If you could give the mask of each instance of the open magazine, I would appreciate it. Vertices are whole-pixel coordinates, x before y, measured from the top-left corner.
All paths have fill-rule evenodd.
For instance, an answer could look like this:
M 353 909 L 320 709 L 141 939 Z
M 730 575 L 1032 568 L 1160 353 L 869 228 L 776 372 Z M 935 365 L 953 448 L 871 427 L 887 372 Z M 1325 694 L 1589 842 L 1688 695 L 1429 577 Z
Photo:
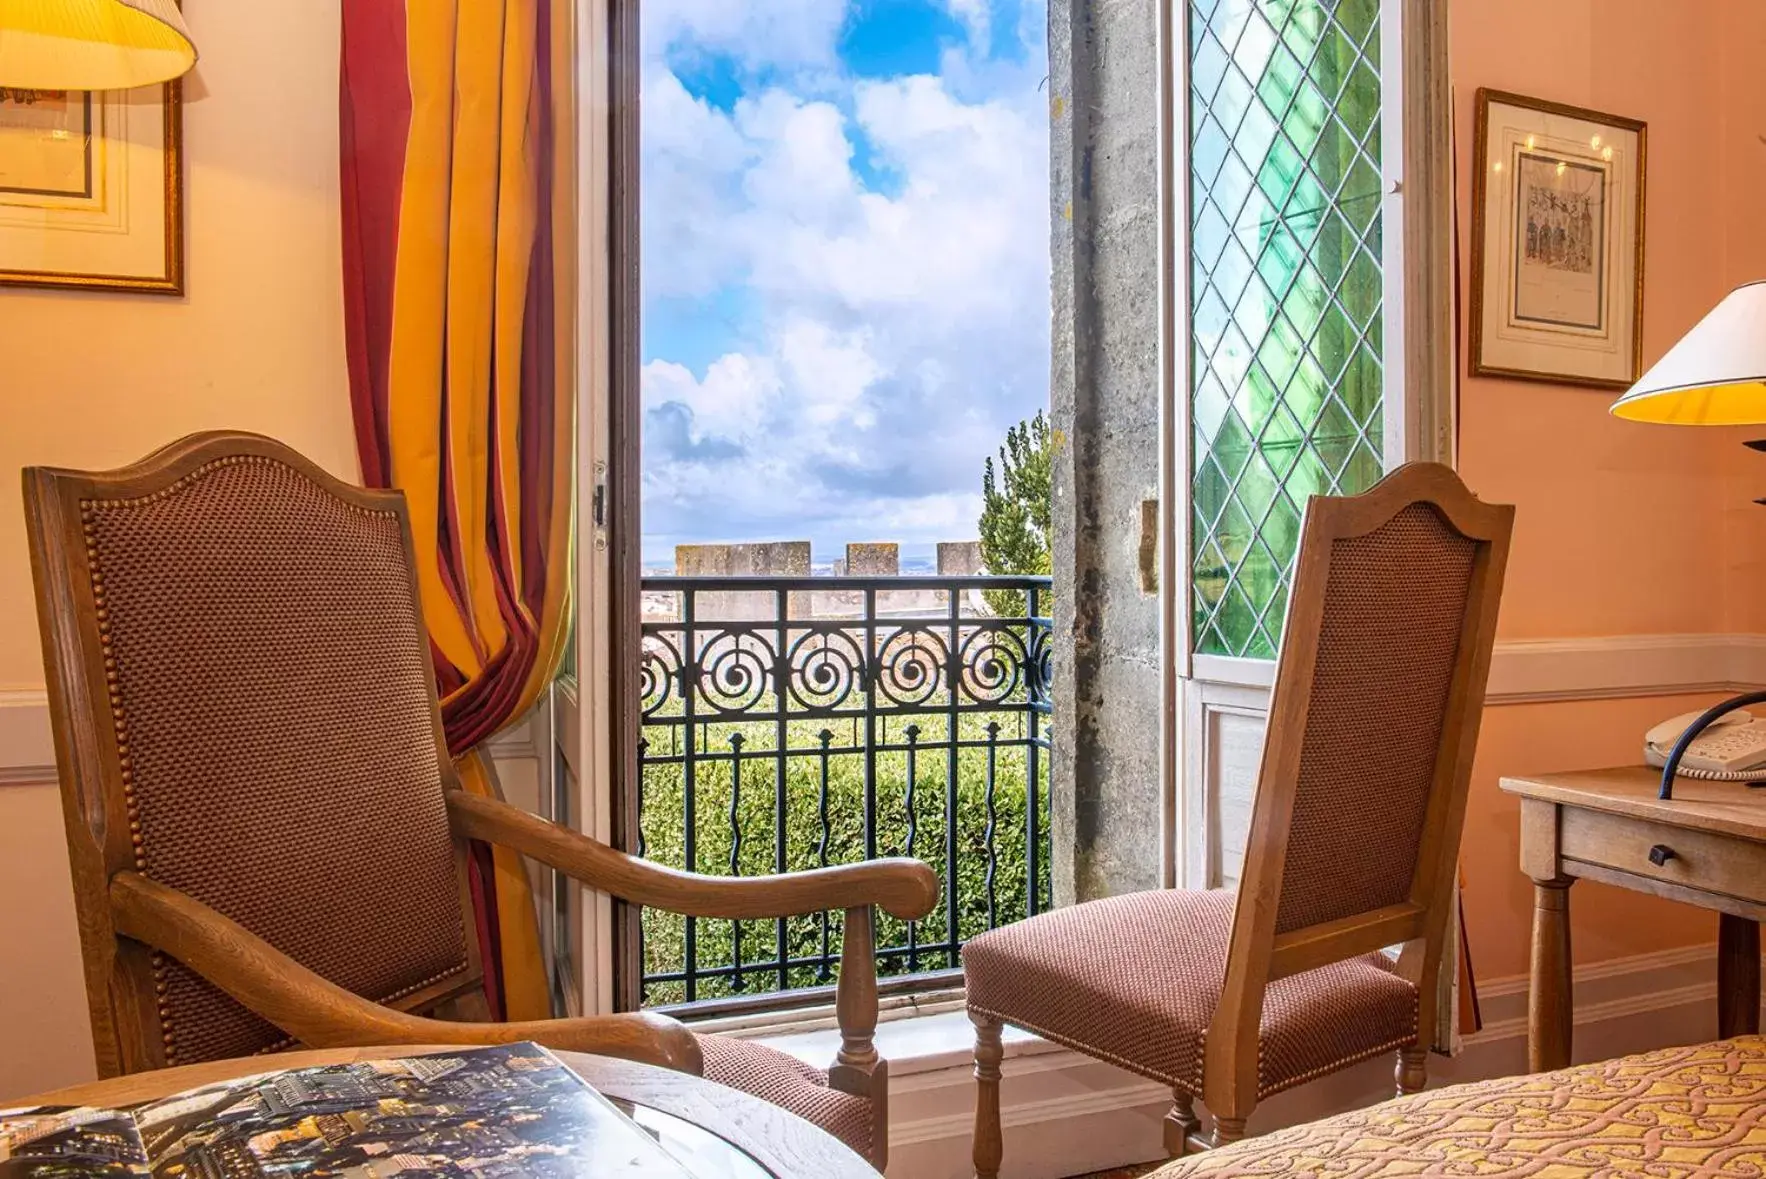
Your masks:
M 545 1049 L 530 1043 L 268 1073 L 198 1088 L 126 1111 L 55 1107 L 0 1110 L 0 1179 L 58 1179 L 65 1176 L 151 1176 L 155 1179 L 244 1179 L 255 1176 L 379 1179 L 395 1176 L 502 1177 L 533 1176 L 572 1179 L 691 1179 L 688 1173 L 645 1132 Z

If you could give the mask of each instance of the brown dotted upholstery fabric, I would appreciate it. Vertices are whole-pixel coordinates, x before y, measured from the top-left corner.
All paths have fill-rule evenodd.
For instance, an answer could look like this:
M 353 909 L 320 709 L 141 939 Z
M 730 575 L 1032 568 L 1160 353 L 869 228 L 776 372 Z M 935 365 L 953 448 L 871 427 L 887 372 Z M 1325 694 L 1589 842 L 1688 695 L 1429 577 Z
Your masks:
M 1766 1039 L 1752 1036 L 1692 1047 L 1677 1047 L 1553 1072 L 1506 1078 L 1434 1090 L 1200 1153 L 1156 1171 L 1156 1179 L 1257 1176 L 1333 1177 L 1339 1179 L 1615 1179 L 1638 1177 L 1689 1179 L 1755 1179 L 1766 1172 Z
M 1409 896 L 1433 780 L 1478 544 L 1455 531 L 1432 505 L 1410 504 L 1382 527 L 1364 536 L 1334 542 L 1276 926 L 1278 932 L 1287 932 L 1401 903 Z
M 430 656 L 411 590 L 398 518 L 350 506 L 283 464 L 253 456 L 210 463 L 166 493 L 134 501 L 94 501 L 85 510 L 121 697 L 114 713 L 141 835 L 137 863 L 148 876 L 205 902 L 326 978 L 362 996 L 385 1002 L 467 969 L 464 917 L 443 796 L 424 663 Z M 282 1034 L 175 961 L 165 959 L 163 1013 L 171 1064 L 250 1054 L 285 1040 Z
M 833 1135 L 863 1157 L 870 1158 L 872 1130 L 872 1106 L 868 1099 L 829 1088 L 827 1074 L 789 1055 L 752 1041 L 717 1035 L 700 1036 L 705 1078 L 750 1094 L 801 1117 Z
M 1227 891 L 1160 890 L 1095 901 L 1060 909 L 980 935 L 963 950 L 968 1007 L 1194 1095 L 1201 1091 L 1206 1031 L 1221 994 L 1235 897 Z M 1343 1066 L 1416 1041 L 1418 1015 L 1416 990 L 1376 954 L 1315 969 L 1270 983 L 1260 1025 L 1259 1096 L 1265 1096 Z

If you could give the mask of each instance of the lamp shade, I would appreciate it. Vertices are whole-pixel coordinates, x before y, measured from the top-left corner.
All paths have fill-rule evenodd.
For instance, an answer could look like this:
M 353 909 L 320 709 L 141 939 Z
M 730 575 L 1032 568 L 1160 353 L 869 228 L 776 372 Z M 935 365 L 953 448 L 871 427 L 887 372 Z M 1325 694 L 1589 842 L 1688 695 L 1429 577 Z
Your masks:
M 1610 408 L 1615 417 L 1661 424 L 1708 425 L 1766 424 L 1766 281 L 1758 281 L 1733 290 Z
M 175 0 L 0 0 L 0 87 L 31 90 L 118 90 L 159 83 L 181 76 L 195 64 L 197 54 Z

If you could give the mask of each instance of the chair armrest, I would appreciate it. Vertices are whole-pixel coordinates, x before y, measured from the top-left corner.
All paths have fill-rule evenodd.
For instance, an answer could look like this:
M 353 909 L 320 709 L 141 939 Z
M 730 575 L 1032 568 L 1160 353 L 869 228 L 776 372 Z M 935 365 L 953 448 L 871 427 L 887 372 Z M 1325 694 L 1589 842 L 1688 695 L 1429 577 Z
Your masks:
M 446 795 L 453 829 L 459 835 L 513 849 L 575 879 L 634 904 L 698 918 L 747 919 L 777 918 L 876 905 L 901 920 L 916 920 L 930 912 L 938 901 L 938 878 L 927 865 L 912 859 L 888 859 L 774 876 L 734 878 L 687 873 L 633 857 L 508 804 L 450 789 Z
M 117 932 L 171 955 L 254 1012 L 312 1048 L 402 1044 L 501 1044 L 532 1040 L 552 1048 L 621 1057 L 699 1076 L 703 1066 L 697 1038 L 677 1021 L 650 1013 L 511 1023 L 465 1023 L 424 1018 L 377 1004 L 330 982 L 198 900 L 134 872 L 120 872 L 110 882 L 111 915 Z

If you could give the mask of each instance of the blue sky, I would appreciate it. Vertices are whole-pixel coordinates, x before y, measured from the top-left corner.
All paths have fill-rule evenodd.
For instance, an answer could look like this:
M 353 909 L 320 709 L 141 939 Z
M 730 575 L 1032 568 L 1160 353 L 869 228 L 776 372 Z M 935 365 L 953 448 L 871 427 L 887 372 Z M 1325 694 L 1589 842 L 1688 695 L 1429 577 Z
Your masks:
M 643 10 L 644 551 L 647 565 L 668 565 L 677 542 L 810 539 L 819 560 L 837 556 L 848 541 L 900 540 L 908 553 L 927 553 L 936 541 L 974 538 L 982 467 L 1010 425 L 1046 406 L 1049 344 L 1046 0 L 646 0 Z

